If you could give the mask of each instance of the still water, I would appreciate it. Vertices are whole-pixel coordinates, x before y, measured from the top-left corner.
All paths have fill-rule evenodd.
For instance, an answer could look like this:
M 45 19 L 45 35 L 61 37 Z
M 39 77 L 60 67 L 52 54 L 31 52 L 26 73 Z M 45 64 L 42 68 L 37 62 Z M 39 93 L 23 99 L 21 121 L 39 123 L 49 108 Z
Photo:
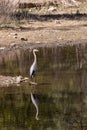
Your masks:
M 0 87 L 0 130 L 71 130 L 87 130 L 87 45 L 74 45 L 72 46 L 67 46 L 47 47 L 39 48 L 38 47 L 39 51 L 37 55 L 38 59 L 38 70 L 36 78 L 37 86 L 31 85 L 28 84 L 30 83 L 24 83 L 19 86 Z M 4 52 L 0 52 L 0 75 L 8 75 L 15 76 L 17 75 L 28 76 L 29 72 L 29 68 L 31 64 L 33 61 L 33 57 L 32 53 L 30 49 L 23 49 L 19 50 L 9 51 Z

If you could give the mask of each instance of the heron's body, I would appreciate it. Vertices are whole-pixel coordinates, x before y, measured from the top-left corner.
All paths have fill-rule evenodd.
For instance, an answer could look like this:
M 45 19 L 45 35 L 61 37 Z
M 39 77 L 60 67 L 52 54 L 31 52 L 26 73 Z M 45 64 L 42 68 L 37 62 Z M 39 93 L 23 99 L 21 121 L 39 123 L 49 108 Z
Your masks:
M 33 63 L 31 67 L 30 68 L 30 76 L 32 79 L 35 74 L 37 69 L 37 63 Z
M 34 61 L 30 68 L 30 77 L 33 78 L 37 70 L 37 58 L 35 52 L 39 51 L 36 49 L 34 49 L 33 52 L 34 57 Z

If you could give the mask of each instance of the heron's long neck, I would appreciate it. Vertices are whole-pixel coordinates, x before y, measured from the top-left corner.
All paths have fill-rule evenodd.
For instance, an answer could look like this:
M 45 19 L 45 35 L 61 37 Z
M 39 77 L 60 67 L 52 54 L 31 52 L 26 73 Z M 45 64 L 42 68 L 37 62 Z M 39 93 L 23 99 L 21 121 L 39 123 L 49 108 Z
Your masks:
M 35 52 L 33 52 L 34 58 L 34 62 L 37 62 L 37 58 Z

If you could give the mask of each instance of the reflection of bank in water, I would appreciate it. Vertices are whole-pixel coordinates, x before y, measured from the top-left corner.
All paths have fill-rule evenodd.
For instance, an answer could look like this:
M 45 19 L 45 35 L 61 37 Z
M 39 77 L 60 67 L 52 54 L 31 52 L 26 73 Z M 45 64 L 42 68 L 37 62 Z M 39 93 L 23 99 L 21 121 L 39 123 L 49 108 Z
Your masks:
M 37 120 L 39 120 L 38 114 L 39 114 L 38 101 L 37 94 L 36 93 L 32 93 L 31 91 L 31 100 L 36 109 L 36 113 L 35 118 Z

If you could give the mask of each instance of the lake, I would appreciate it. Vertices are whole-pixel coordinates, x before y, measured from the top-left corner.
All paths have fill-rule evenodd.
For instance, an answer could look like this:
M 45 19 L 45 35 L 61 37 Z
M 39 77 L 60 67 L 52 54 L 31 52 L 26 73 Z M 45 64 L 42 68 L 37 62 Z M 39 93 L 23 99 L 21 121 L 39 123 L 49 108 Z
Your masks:
M 49 47 L 38 47 L 39 52 L 37 53 L 38 65 L 38 70 L 36 75 L 35 80 L 37 83 L 37 85 L 31 85 L 28 83 L 23 83 L 19 86 L 14 86 L 16 85 L 5 87 L 0 87 L 0 130 L 71 130 L 87 130 L 87 44 L 83 45 L 79 44 L 80 45 L 73 45 Z M 0 75 L 4 75 L 17 76 L 17 75 L 28 76 L 29 74 L 29 68 L 33 61 L 33 57 L 32 50 L 28 48 L 24 49 L 17 49 L 13 51 L 0 52 Z

